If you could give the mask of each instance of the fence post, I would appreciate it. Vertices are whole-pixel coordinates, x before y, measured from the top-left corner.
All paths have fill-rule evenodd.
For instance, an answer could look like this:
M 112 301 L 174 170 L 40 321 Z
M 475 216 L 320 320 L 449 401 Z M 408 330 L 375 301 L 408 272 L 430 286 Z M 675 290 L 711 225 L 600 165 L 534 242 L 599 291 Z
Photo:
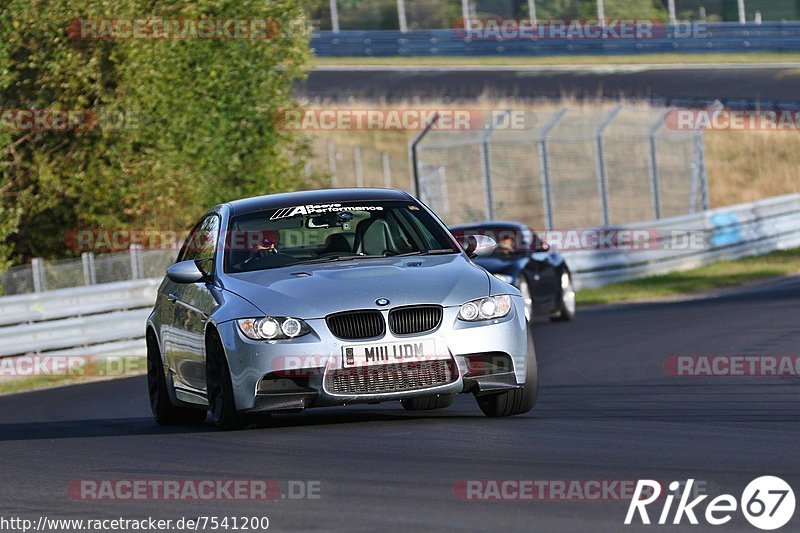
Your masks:
M 81 255 L 83 269 L 84 283 L 87 286 L 96 284 L 96 276 L 94 258 L 94 254 L 91 252 L 83 252 Z
M 333 33 L 339 33 L 340 29 L 338 13 L 338 9 L 337 0 L 330 0 L 329 3 L 330 7 L 332 28 Z
M 694 159 L 692 165 L 692 174 L 690 188 L 689 214 L 697 211 L 697 196 L 700 195 L 701 209 L 705 210 L 709 209 L 707 176 L 704 159 L 704 144 L 703 129 L 696 130 L 694 138 Z
M 495 217 L 495 209 L 493 197 L 493 188 L 489 145 L 490 139 L 498 125 L 497 121 L 500 117 L 492 114 L 492 118 L 481 134 L 480 141 L 480 151 L 481 169 L 484 182 L 484 191 L 486 198 L 486 204 L 487 218 L 492 221 Z M 507 109 L 500 112 L 500 116 L 508 116 L 511 111 Z
M 700 178 L 701 200 L 702 209 L 707 211 L 710 207 L 708 184 L 708 179 L 704 156 L 705 151 L 704 138 L 704 130 L 699 130 L 697 134 L 696 141 L 698 156 L 697 155 L 700 168 Z
M 34 292 L 38 293 L 46 291 L 46 281 L 44 269 L 44 264 L 42 258 L 33 258 L 31 261 L 31 266 L 33 282 Z
M 360 146 L 354 146 L 353 151 L 354 169 L 357 187 L 364 187 L 364 180 L 362 168 L 361 153 Z
M 334 143 L 331 141 L 327 142 L 328 157 L 329 171 L 331 178 L 331 188 L 337 188 L 336 161 L 336 151 Z
M 139 279 L 143 278 L 143 269 L 141 253 L 141 244 L 131 244 L 129 249 L 131 269 L 131 279 Z
M 417 146 L 437 122 L 439 118 L 439 113 L 435 112 L 428 120 L 424 128 L 409 142 L 408 147 L 409 166 L 411 181 L 411 185 L 415 196 L 419 197 L 420 193 L 420 189 Z
M 407 25 L 407 21 L 405 4 L 404 0 L 397 0 L 397 8 L 398 14 L 399 28 L 400 32 L 405 33 L 408 31 Z
M 657 121 L 651 125 L 648 133 L 651 188 L 654 216 L 656 220 L 661 219 L 660 183 L 660 179 L 657 162 L 656 135 L 658 131 L 664 123 L 664 119 L 670 110 L 664 110 L 659 116 Z
M 480 152 L 481 171 L 484 183 L 484 192 L 486 200 L 486 205 L 487 219 L 492 220 L 495 218 L 494 213 L 493 190 L 491 176 L 491 168 L 488 139 L 493 129 L 487 129 L 482 134 L 479 148 Z
M 602 136 L 606 129 L 621 110 L 621 106 L 615 106 L 606 116 L 600 124 L 595 132 L 596 138 L 596 148 L 597 168 L 599 193 L 601 204 L 603 226 L 609 226 L 609 215 L 608 194 L 607 179 L 603 148 L 603 141 Z
M 312 174 L 313 176 L 311 161 L 309 158 L 305 163 L 304 166 L 304 173 L 305 177 L 306 185 L 310 185 L 310 184 L 312 180 Z
M 384 151 L 382 154 L 382 169 L 384 185 L 385 188 L 391 188 L 391 174 L 390 157 L 388 153 Z
M 561 107 L 544 126 L 538 140 L 538 146 L 541 176 L 541 192 L 544 206 L 545 222 L 548 230 L 554 229 L 553 216 L 552 196 L 549 172 L 549 162 L 547 140 L 550 133 L 557 125 L 567 112 L 567 109 Z

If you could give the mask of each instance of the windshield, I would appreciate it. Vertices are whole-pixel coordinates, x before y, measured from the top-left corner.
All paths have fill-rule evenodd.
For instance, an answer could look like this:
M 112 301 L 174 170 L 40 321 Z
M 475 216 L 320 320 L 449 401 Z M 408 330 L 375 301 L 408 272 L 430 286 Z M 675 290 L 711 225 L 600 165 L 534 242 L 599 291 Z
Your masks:
M 294 206 L 268 210 L 232 217 L 228 233 L 224 264 L 224 272 L 231 273 L 277 268 L 309 263 L 404 255 L 452 253 L 460 253 L 456 244 L 434 219 L 418 205 L 412 202 L 388 201 L 366 202 L 362 201 Z

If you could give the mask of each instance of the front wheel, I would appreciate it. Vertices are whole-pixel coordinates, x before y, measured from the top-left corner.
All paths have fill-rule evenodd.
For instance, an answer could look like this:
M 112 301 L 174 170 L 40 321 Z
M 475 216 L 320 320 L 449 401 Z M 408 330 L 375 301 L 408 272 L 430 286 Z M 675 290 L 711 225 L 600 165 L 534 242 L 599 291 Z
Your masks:
M 487 417 L 504 417 L 527 413 L 534 407 L 538 394 L 538 369 L 531 331 L 528 329 L 528 346 L 526 380 L 522 388 L 506 391 L 502 393 L 475 397 L 480 408 Z
M 576 296 L 571 276 L 568 271 L 562 271 L 560 278 L 560 284 L 561 286 L 559 302 L 555 313 L 550 316 L 550 320 L 554 322 L 561 321 L 570 321 L 575 317 L 576 311 Z
M 207 412 L 203 409 L 197 409 L 182 407 L 177 407 L 172 404 L 167 388 L 167 384 L 157 340 L 154 334 L 148 333 L 146 338 L 147 356 L 147 375 L 149 400 L 154 420 L 160 425 L 199 424 L 205 421 Z
M 228 364 L 221 341 L 217 333 L 212 330 L 208 336 L 206 346 L 206 379 L 209 408 L 212 420 L 219 429 L 226 430 L 242 429 L 248 425 L 246 417 L 236 411 L 234 393 Z

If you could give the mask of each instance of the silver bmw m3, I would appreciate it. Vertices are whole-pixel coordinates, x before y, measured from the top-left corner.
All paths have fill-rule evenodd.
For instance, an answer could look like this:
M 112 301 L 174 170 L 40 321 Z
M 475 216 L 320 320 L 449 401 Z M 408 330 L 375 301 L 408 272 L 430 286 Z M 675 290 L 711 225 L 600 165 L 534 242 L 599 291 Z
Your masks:
M 537 395 L 537 369 L 533 343 L 518 289 L 487 273 L 470 259 L 492 253 L 496 243 L 486 236 L 469 236 L 464 244 L 455 240 L 441 221 L 423 204 L 403 191 L 360 188 L 297 192 L 240 200 L 216 206 L 197 222 L 159 289 L 156 303 L 147 323 L 148 389 L 154 419 L 160 424 L 202 423 L 208 414 L 221 429 L 247 427 L 260 415 L 322 406 L 399 401 L 408 411 L 448 407 L 457 393 L 472 393 L 486 416 L 509 416 L 531 411 Z

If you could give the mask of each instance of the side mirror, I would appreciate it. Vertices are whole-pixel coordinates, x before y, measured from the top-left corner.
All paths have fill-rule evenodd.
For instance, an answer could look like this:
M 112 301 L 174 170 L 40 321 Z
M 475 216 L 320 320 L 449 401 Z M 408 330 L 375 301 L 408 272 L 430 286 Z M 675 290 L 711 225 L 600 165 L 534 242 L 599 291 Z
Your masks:
M 174 264 L 167 269 L 167 277 L 174 282 L 184 284 L 196 283 L 206 279 L 206 275 L 204 274 L 193 260 L 186 260 Z
M 538 252 L 545 252 L 550 251 L 550 245 L 544 241 L 540 241 L 535 251 Z
M 484 257 L 491 255 L 495 250 L 497 246 L 496 242 L 490 237 L 482 235 L 469 235 L 467 238 L 467 245 L 465 249 L 466 252 L 471 258 Z

